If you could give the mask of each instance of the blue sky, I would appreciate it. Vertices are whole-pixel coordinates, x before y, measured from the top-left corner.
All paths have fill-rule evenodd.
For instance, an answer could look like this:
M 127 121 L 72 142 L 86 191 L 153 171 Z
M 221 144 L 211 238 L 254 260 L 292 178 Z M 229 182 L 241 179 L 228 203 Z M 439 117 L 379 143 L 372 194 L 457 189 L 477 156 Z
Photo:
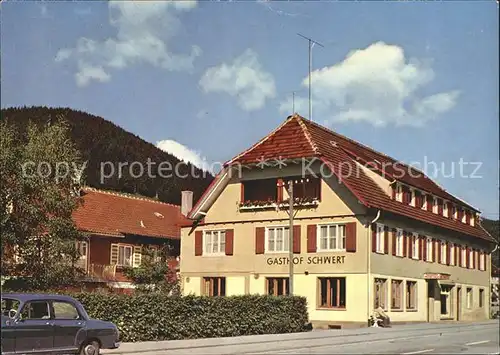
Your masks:
M 307 42 L 296 34 L 301 33 L 322 43 L 324 47 L 313 47 L 313 120 L 407 163 L 433 161 L 445 164 L 448 171 L 461 160 L 482 163 L 474 178 L 434 176 L 444 188 L 481 209 L 486 217 L 498 218 L 499 139 L 498 134 L 498 11 L 496 1 L 432 2 L 271 2 L 267 1 L 154 3 L 60 2 L 7 2 L 2 3 L 2 107 L 25 105 L 67 106 L 101 116 L 155 144 L 160 142 L 163 149 L 197 162 L 202 158 L 210 162 L 227 160 L 255 142 L 281 123 L 292 111 L 291 92 L 296 91 L 295 109 L 307 117 L 307 87 L 308 63 Z M 469 177 L 477 166 L 470 164 L 464 170 Z

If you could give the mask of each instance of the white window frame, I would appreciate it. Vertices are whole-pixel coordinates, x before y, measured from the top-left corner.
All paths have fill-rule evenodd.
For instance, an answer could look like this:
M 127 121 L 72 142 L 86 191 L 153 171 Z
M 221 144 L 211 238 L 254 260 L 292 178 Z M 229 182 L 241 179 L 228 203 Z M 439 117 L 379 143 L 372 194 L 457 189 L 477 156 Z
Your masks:
M 447 250 L 447 245 L 445 241 L 441 240 L 440 242 L 441 250 L 441 264 L 447 264 L 447 255 L 448 257 Z
M 462 261 L 460 266 L 463 267 L 467 267 L 467 258 L 466 247 L 465 249 L 462 245 L 460 250 L 461 254 L 461 261 Z
M 384 225 L 382 224 L 377 223 L 376 228 L 376 252 L 379 253 L 384 254 L 385 252 L 385 232 Z
M 466 217 L 469 212 L 468 210 L 464 209 L 462 209 L 463 213 L 461 222 L 464 223 L 466 223 Z
M 470 249 L 469 252 L 469 262 L 467 266 L 468 268 L 473 269 L 474 269 L 475 265 L 474 264 L 474 250 Z
M 403 257 L 404 255 L 403 251 L 404 249 L 404 239 L 403 230 L 399 228 L 398 228 L 396 232 L 396 256 Z
M 433 207 L 432 211 L 433 213 L 437 214 L 439 213 L 438 208 L 438 199 L 435 195 L 433 198 Z
M 347 236 L 346 235 L 346 224 L 342 222 L 335 223 L 330 223 L 318 224 L 317 227 L 316 238 L 317 238 L 316 242 L 318 252 L 341 252 L 346 251 Z M 335 227 L 336 238 L 335 240 L 336 244 L 334 248 L 322 248 L 321 237 L 321 231 L 322 227 L 328 227 L 328 231 L 331 227 Z M 344 235 L 341 237 L 340 232 L 342 225 L 343 227 Z M 327 242 L 328 246 L 331 242 Z M 343 242 L 343 248 L 341 247 Z M 328 235 L 328 240 L 330 239 Z
M 427 210 L 427 194 L 423 193 L 421 195 L 422 201 L 422 205 L 421 209 L 426 210 Z
M 411 242 L 413 243 L 411 244 L 412 250 L 412 259 L 418 260 L 420 255 L 419 244 L 419 238 L 418 233 L 413 232 L 412 235 Z
M 266 227 L 265 232 L 265 253 L 268 254 L 279 254 L 288 253 L 289 251 L 289 226 L 287 225 L 277 225 L 275 226 L 270 226 Z M 274 250 L 270 250 L 269 247 L 269 240 L 270 230 L 274 230 L 276 234 L 277 229 L 282 229 L 283 231 L 283 247 L 281 251 L 277 250 L 276 249 L 276 236 L 274 239 Z M 285 232 L 288 231 L 288 233 Z
M 451 243 L 447 246 L 450 248 L 450 254 L 449 252 L 450 257 L 449 264 L 451 266 L 455 266 L 455 245 Z
M 430 262 L 434 262 L 433 243 L 434 245 L 432 238 L 428 237 L 426 239 L 426 253 L 427 253 L 426 257 L 426 261 Z
M 414 207 L 416 206 L 416 190 L 414 188 L 410 188 L 410 205 Z
M 131 245 L 123 244 L 118 244 L 118 247 L 117 266 L 128 267 L 133 267 L 134 249 L 135 248 Z M 125 262 L 125 250 L 126 250 L 129 249 L 130 251 L 130 262 L 129 264 Z M 120 260 L 121 254 L 122 256 L 121 250 L 123 250 L 123 256 L 124 260 Z
M 208 256 L 218 256 L 225 255 L 225 246 L 226 242 L 225 235 L 226 230 L 207 230 L 203 231 L 203 255 Z M 216 248 L 218 249 L 215 253 L 213 250 L 214 239 L 212 239 L 210 245 L 211 245 L 211 250 L 208 250 L 207 245 L 207 238 L 209 234 L 210 234 L 211 239 L 216 233 L 217 237 L 217 243 L 218 247 Z M 222 243 L 222 234 L 224 237 L 224 243 Z

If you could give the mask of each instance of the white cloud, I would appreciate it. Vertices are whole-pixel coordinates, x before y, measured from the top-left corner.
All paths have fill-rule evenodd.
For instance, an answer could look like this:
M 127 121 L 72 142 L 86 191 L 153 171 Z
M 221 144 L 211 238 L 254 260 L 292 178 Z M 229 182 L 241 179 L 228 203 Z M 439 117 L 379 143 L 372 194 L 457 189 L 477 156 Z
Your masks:
M 263 107 L 267 99 L 275 97 L 276 91 L 274 77 L 269 73 L 263 70 L 256 53 L 252 49 L 248 49 L 230 63 L 222 63 L 221 65 L 212 67 L 206 70 L 199 83 L 205 93 L 214 92 L 223 92 L 237 98 L 239 106 L 247 111 L 257 110 Z
M 194 61 L 201 53 L 201 49 L 197 46 L 192 46 L 189 54 L 174 54 L 169 50 L 168 41 L 177 34 L 181 26 L 177 14 L 182 11 L 188 11 L 196 6 L 196 1 L 109 1 L 109 24 L 117 29 L 116 36 L 99 41 L 83 37 L 77 40 L 75 48 L 63 48 L 58 51 L 55 60 L 61 62 L 73 58 L 77 64 L 77 72 L 74 78 L 81 84 L 86 85 L 93 80 L 102 81 L 98 77 L 86 76 L 90 71 L 81 68 L 99 68 L 106 77 L 110 78 L 109 69 L 119 70 L 138 63 L 145 63 L 171 71 L 192 71 Z
M 383 126 L 391 124 L 421 126 L 454 107 L 460 93 L 456 91 L 441 92 L 428 96 L 420 96 L 419 92 L 434 80 L 434 72 L 430 66 L 423 62 L 413 58 L 407 59 L 402 48 L 395 45 L 389 45 L 383 42 L 377 42 L 364 49 L 360 49 L 350 52 L 343 61 L 334 65 L 313 71 L 311 75 L 312 87 L 313 119 L 320 117 L 329 123 L 333 122 L 362 121 L 378 126 Z M 308 100 L 300 96 L 295 102 L 296 112 L 308 112 Z M 290 98 L 280 104 L 280 112 L 290 112 L 292 105 Z M 308 76 L 303 81 L 302 85 L 308 87 Z
M 176 141 L 172 140 L 164 140 L 156 142 L 156 145 L 158 148 L 170 154 L 187 163 L 188 162 L 205 171 L 212 172 L 212 168 L 205 158 L 201 156 L 198 152 L 192 150 L 180 143 Z
M 76 82 L 78 86 L 82 87 L 87 85 L 91 80 L 102 82 L 108 82 L 111 78 L 109 74 L 105 72 L 102 67 L 86 65 L 88 64 L 81 62 L 78 65 L 79 70 L 75 75 Z

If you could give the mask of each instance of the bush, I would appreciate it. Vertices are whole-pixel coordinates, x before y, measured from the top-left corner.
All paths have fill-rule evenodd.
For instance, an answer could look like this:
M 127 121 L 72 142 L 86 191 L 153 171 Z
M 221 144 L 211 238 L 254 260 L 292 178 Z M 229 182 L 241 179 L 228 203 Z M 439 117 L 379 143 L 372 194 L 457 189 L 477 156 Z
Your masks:
M 172 297 L 160 294 L 140 294 L 128 295 L 101 293 L 74 293 L 70 295 L 81 301 L 90 317 L 113 322 L 118 326 L 121 334 L 121 340 L 127 342 L 171 340 L 265 334 L 289 333 L 306 331 L 308 319 L 306 299 L 302 297 L 288 296 L 268 296 L 252 295 L 225 297 L 200 297 L 196 296 Z

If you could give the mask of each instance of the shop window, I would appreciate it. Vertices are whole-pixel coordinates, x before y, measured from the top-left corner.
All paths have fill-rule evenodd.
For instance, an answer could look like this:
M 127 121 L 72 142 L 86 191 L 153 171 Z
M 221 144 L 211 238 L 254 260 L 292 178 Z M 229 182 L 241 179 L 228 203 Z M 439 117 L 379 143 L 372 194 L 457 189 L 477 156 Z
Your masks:
M 446 318 L 452 317 L 451 316 L 451 299 L 450 295 L 452 287 L 453 286 L 447 285 L 441 285 L 440 301 L 441 305 L 441 317 Z
M 406 284 L 406 309 L 409 310 L 416 310 L 417 308 L 417 283 L 414 281 L 407 281 Z
M 480 289 L 479 292 L 479 307 L 482 308 L 484 307 L 484 289 Z
M 319 291 L 320 297 L 319 302 L 319 306 L 323 308 L 346 308 L 346 280 L 343 276 L 342 278 L 319 278 Z
M 391 309 L 395 310 L 399 310 L 402 309 L 402 305 L 403 289 L 402 289 L 403 284 L 401 280 L 392 280 L 391 283 Z
M 387 309 L 387 281 L 386 279 L 376 278 L 374 282 L 375 295 L 374 304 L 374 308 L 376 309 L 380 307 L 381 308 L 385 310 Z
M 225 277 L 205 277 L 204 280 L 204 294 L 207 296 L 225 296 L 226 294 L 226 281 Z
M 289 293 L 289 278 L 266 278 L 267 292 L 268 295 L 279 296 L 288 295 Z
M 473 289 L 470 287 L 468 287 L 466 293 L 466 305 L 467 309 L 471 309 L 473 305 Z

